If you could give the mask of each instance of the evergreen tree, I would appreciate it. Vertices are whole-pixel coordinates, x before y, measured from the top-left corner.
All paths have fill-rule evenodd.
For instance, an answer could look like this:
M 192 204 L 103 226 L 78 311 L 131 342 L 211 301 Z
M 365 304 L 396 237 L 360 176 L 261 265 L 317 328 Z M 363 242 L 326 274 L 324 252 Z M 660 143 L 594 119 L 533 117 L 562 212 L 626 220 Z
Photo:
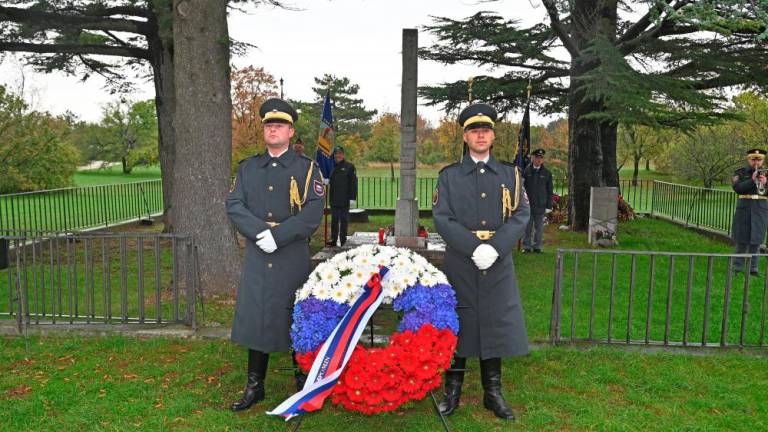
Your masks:
M 704 124 L 711 124 L 733 115 L 722 108 L 726 101 L 718 90 L 734 86 L 768 88 L 768 52 L 766 48 L 768 13 L 768 1 L 633 0 L 542 0 L 550 21 L 523 27 L 519 21 L 488 12 L 480 12 L 466 19 L 437 18 L 427 28 L 437 39 L 435 44 L 419 51 L 422 58 L 448 64 L 471 63 L 503 72 L 496 75 L 475 76 L 473 86 L 474 98 L 492 103 L 503 113 L 522 110 L 529 80 L 533 85 L 532 107 L 541 114 L 569 113 L 569 187 L 573 205 L 570 216 L 572 227 L 581 230 L 588 228 L 589 195 L 591 186 L 618 186 L 616 147 L 618 123 L 671 126 L 690 130 Z M 449 112 L 460 109 L 467 99 L 467 81 L 461 81 L 421 87 L 420 94 L 433 105 L 441 105 Z M 560 58 L 560 52 L 566 52 L 568 58 Z

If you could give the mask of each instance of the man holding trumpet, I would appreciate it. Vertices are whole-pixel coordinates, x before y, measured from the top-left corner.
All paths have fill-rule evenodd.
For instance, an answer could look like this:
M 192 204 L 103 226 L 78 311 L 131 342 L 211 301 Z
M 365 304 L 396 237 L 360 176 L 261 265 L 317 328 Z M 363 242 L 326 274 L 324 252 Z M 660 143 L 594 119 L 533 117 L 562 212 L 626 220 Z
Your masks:
M 732 226 L 732 237 L 736 245 L 736 253 L 748 253 L 754 256 L 750 261 L 750 275 L 759 276 L 757 253 L 766 236 L 766 230 L 768 226 L 768 193 L 766 188 L 768 169 L 763 167 L 766 154 L 766 150 L 760 149 L 752 149 L 747 152 L 748 166 L 738 169 L 734 174 L 732 181 L 733 190 L 738 194 L 738 198 Z M 734 265 L 734 272 L 740 272 L 744 270 L 744 258 L 736 258 Z

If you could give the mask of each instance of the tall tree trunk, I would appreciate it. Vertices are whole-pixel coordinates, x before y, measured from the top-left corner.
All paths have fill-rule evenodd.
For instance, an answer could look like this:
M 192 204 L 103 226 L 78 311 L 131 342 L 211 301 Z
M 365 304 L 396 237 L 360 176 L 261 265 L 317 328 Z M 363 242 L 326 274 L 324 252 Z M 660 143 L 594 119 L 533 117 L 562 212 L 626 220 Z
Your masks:
M 645 171 L 650 171 L 650 160 L 646 158 L 645 161 Z
M 173 232 L 174 222 L 172 211 L 173 181 L 173 174 L 175 155 L 175 135 L 174 120 L 176 100 L 174 81 L 173 44 L 173 30 L 172 26 L 173 12 L 171 0 L 154 1 L 149 21 L 153 28 L 153 32 L 148 37 L 148 47 L 150 51 L 154 77 L 156 114 L 158 118 L 158 130 L 159 156 L 162 180 L 163 204 L 163 223 L 165 232 Z
M 640 161 L 641 157 L 636 155 L 634 158 L 633 162 L 633 171 L 632 184 L 633 186 L 637 186 L 638 182 L 639 169 Z
M 571 59 L 570 88 L 568 97 L 569 109 L 569 169 L 568 167 L 570 202 L 569 217 L 572 229 L 582 231 L 588 228 L 589 216 L 590 189 L 594 186 L 619 186 L 616 153 L 617 125 L 591 120 L 583 119 L 584 115 L 601 111 L 604 105 L 598 101 L 585 101 L 583 92 L 578 89 L 578 79 L 598 66 L 594 61 L 579 57 Z M 573 5 L 571 16 L 573 28 L 572 37 L 578 48 L 583 51 L 597 36 L 615 40 L 617 20 L 617 0 L 576 0 Z
M 174 162 L 172 207 L 174 232 L 193 234 L 198 245 L 198 258 L 202 288 L 209 293 L 234 289 L 239 278 L 240 262 L 239 252 L 225 211 L 225 201 L 230 183 L 231 147 L 231 104 L 229 74 L 229 42 L 227 22 L 227 0 L 174 0 L 174 54 L 176 101 L 175 119 L 176 149 Z

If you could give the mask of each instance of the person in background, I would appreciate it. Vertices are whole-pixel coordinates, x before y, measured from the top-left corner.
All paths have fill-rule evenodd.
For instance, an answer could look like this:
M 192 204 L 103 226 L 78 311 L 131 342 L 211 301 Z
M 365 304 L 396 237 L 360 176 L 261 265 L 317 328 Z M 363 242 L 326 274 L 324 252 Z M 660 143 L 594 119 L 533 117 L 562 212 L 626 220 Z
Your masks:
M 333 151 L 336 164 L 331 174 L 329 181 L 329 194 L 331 210 L 331 238 L 326 245 L 331 246 L 336 246 L 338 239 L 342 247 L 346 242 L 350 207 L 356 205 L 357 191 L 357 179 L 355 166 L 346 160 L 344 149 L 340 146 L 336 146 Z
M 298 138 L 293 145 L 293 149 L 295 152 L 297 156 L 304 156 L 304 146 L 303 141 L 299 138 Z
M 768 226 L 768 196 L 765 171 L 758 171 L 762 169 L 766 155 L 766 150 L 760 149 L 750 149 L 747 153 L 747 159 L 748 165 L 735 171 L 732 180 L 732 187 L 738 198 L 732 225 L 732 238 L 736 245 L 735 252 L 739 254 L 746 253 L 753 255 L 750 261 L 750 273 L 754 276 L 759 275 L 757 253 L 766 236 L 766 230 Z M 735 258 L 734 263 L 734 272 L 740 272 L 744 270 L 744 258 Z
M 531 216 L 526 228 L 523 243 L 523 253 L 532 252 L 542 253 L 542 246 L 544 219 L 545 215 L 551 212 L 553 207 L 553 187 L 552 174 L 544 165 L 544 160 L 545 150 L 541 149 L 537 149 L 532 152 L 533 158 L 532 162 L 526 167 L 523 175 L 525 188 L 530 202 Z

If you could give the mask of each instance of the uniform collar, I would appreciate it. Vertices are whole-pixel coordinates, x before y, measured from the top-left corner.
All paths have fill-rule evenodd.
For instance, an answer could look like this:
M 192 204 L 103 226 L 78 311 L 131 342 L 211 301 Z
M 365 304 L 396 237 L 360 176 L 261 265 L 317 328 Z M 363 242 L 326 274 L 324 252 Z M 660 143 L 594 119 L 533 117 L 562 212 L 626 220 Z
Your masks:
M 261 157 L 260 166 L 265 166 L 274 159 L 284 167 L 290 166 L 298 157 L 295 151 L 290 148 L 278 157 L 274 158 L 266 151 Z
M 463 156 L 461 165 L 463 174 L 468 174 L 472 172 L 476 169 L 478 164 L 474 162 L 468 153 Z M 500 172 L 500 164 L 491 154 L 489 158 L 485 165 L 485 166 L 494 172 Z

